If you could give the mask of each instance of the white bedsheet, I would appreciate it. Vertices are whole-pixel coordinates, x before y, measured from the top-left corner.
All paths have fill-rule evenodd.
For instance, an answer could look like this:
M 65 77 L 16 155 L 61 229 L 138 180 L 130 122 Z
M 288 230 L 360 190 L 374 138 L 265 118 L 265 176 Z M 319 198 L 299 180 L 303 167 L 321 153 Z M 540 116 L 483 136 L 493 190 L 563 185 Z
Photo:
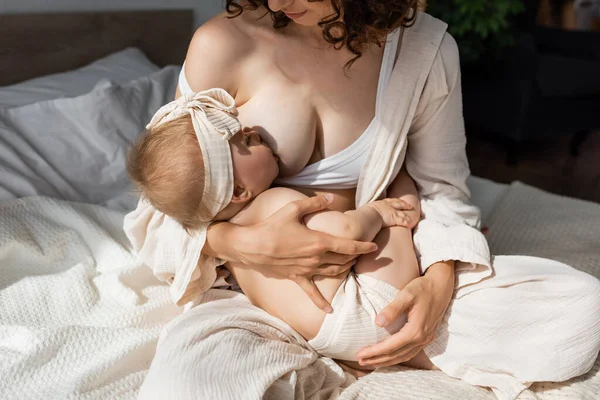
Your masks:
M 165 324 L 180 313 L 181 309 L 171 304 L 168 287 L 155 278 L 150 269 L 138 263 L 121 228 L 124 213 L 99 206 L 36 196 L 0 203 L 0 377 L 0 399 L 66 398 L 70 396 L 95 399 L 133 398 L 141 384 L 152 359 L 160 331 Z M 475 192 L 489 193 L 500 187 L 492 182 L 473 178 Z
M 471 192 L 471 201 L 480 208 L 481 214 L 482 226 L 486 226 L 488 224 L 492 211 L 495 210 L 496 206 L 506 193 L 510 185 L 495 182 L 490 180 L 471 175 L 467 181 L 468 186 Z
M 161 328 L 181 311 L 170 303 L 167 287 L 156 280 L 149 269 L 136 263 L 121 228 L 123 213 L 102 207 L 40 197 L 32 197 L 0 203 L 0 377 L 0 399 L 66 398 L 70 397 L 96 399 L 134 398 L 150 364 Z M 536 192 L 520 184 L 500 185 L 475 178 L 469 182 L 475 199 L 486 198 L 481 204 L 489 217 L 492 248 L 498 242 L 506 253 L 521 243 L 519 235 L 510 235 L 511 229 L 500 223 L 508 213 L 515 219 L 511 224 L 531 224 L 526 215 L 533 208 L 540 209 L 534 219 L 551 217 L 556 207 L 573 210 L 570 224 L 563 233 L 585 235 L 581 230 L 600 217 L 600 206 Z M 426 372 L 392 368 L 372 375 L 349 386 L 341 395 L 341 399 L 440 398 L 494 399 L 489 392 L 449 378 L 438 372 Z M 557 399 L 563 396 L 580 399 L 595 399 L 600 393 L 600 367 L 597 362 L 594 370 L 570 386 L 562 384 L 539 384 L 520 398 L 531 399 L 534 392 L 540 399 Z M 587 268 L 598 277 L 600 260 L 596 243 L 587 242 Z M 344 384 L 343 378 L 333 374 L 327 364 L 318 363 L 329 379 Z M 585 204 L 584 219 L 577 219 L 577 212 Z M 526 214 L 514 213 L 515 204 L 520 204 Z M 240 331 L 240 340 L 254 335 Z M 491 197 L 490 193 L 500 193 L 503 198 Z M 321 394 L 325 396 L 340 394 L 335 391 Z M 497 201 L 495 209 L 485 208 Z M 539 238 L 548 237 L 541 231 Z

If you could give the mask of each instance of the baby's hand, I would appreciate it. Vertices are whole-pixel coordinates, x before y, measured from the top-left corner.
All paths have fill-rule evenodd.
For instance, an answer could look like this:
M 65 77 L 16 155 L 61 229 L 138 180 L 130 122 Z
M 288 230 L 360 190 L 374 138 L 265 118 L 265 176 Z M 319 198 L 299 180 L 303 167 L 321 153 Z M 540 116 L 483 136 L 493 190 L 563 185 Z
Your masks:
M 410 216 L 405 211 L 413 210 L 413 207 L 405 201 L 398 198 L 387 198 L 385 199 L 376 201 L 368 204 L 370 206 L 374 208 L 381 216 L 383 223 L 383 227 L 401 226 L 410 227 L 413 225 Z

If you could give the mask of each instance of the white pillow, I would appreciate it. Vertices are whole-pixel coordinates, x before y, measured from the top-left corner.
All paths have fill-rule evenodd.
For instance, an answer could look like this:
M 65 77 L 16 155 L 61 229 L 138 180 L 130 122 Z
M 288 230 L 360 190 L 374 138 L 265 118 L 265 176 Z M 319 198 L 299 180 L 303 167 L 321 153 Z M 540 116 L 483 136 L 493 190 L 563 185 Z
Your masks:
M 97 204 L 121 211 L 133 210 L 136 201 L 125 167 L 126 153 L 130 145 L 144 128 L 158 108 L 174 98 L 180 67 L 170 66 L 150 75 L 123 85 L 102 86 L 94 91 L 78 97 L 49 100 L 11 109 L 0 109 L 0 202 L 27 196 L 41 195 L 68 200 Z
M 130 47 L 100 59 L 84 67 L 75 70 L 40 77 L 9 86 L 0 87 L 0 108 L 6 108 L 17 107 L 45 100 L 82 95 L 92 90 L 97 82 L 104 78 L 118 84 L 122 84 L 158 71 L 159 67 L 154 64 L 137 48 Z

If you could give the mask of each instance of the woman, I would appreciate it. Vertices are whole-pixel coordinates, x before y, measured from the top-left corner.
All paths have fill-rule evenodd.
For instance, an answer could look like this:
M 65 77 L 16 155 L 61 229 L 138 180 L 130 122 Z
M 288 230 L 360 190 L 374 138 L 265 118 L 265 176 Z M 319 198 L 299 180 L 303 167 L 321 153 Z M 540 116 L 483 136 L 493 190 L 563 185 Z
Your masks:
M 303 216 L 329 206 L 361 204 L 379 196 L 387 186 L 393 197 L 393 179 L 403 162 L 418 188 L 424 214 L 414 238 L 423 275 L 409 283 L 393 302 L 377 316 L 376 323 L 382 327 L 406 311 L 409 322 L 388 340 L 358 353 L 362 365 L 376 367 L 408 362 L 423 350 L 436 367 L 450 375 L 477 385 L 492 387 L 502 398 L 514 398 L 534 380 L 566 380 L 591 369 L 600 345 L 600 324 L 592 317 L 600 312 L 600 286 L 596 279 L 553 261 L 521 257 L 495 257 L 492 264 L 485 239 L 478 230 L 478 208 L 469 205 L 465 181 L 469 173 L 464 146 L 457 47 L 440 22 L 424 14 L 416 15 L 416 1 L 262 0 L 239 4 L 227 0 L 227 11 L 235 18 L 216 17 L 198 30 L 190 45 L 179 90 L 201 90 L 221 86 L 234 96 L 242 125 L 255 127 L 281 158 L 281 184 L 303 183 L 299 190 L 314 197 L 287 206 L 263 222 L 246 228 L 224 223 L 211 226 L 203 249 L 194 248 L 195 239 L 180 235 L 165 217 L 141 204 L 132 219 L 148 232 L 140 243 L 133 243 L 144 260 L 157 271 L 170 263 L 202 263 L 204 255 L 242 263 L 267 275 L 296 281 L 322 310 L 328 306 L 312 281 L 313 275 L 333 276 L 350 267 L 357 255 L 371 252 L 375 261 L 383 259 L 372 244 L 346 241 L 309 231 L 301 222 Z M 171 323 L 159 342 L 156 356 L 142 390 L 142 397 L 167 397 L 226 398 L 329 394 L 348 383 L 333 365 L 299 350 L 303 341 L 280 324 L 240 301 L 235 307 L 223 301 L 228 295 L 211 292 L 202 299 L 203 303 Z M 344 169 L 350 162 L 340 160 L 335 189 L 301 179 L 304 171 L 323 160 L 329 161 L 361 139 L 373 121 L 380 123 L 379 131 L 393 130 L 381 138 L 399 138 L 388 142 L 372 139 L 369 160 L 361 160 L 358 170 Z M 383 43 L 398 31 L 397 58 L 386 64 Z M 184 300 L 194 291 L 194 275 L 182 280 L 175 275 L 174 282 Z M 375 243 L 394 243 L 395 227 L 378 234 Z M 369 167 L 389 155 L 386 169 L 375 171 Z M 387 83 L 380 80 L 385 68 L 395 69 Z M 519 305 L 521 313 L 500 308 L 511 302 Z M 551 339 L 532 334 L 547 330 L 556 333 Z M 220 329 L 225 318 L 238 329 Z M 550 301 L 555 290 L 562 294 L 560 303 Z M 236 357 L 234 364 L 224 362 L 224 353 Z M 379 113 L 379 98 L 389 107 Z M 572 344 L 577 335 L 585 335 L 586 340 Z M 321 194 L 333 193 L 333 205 Z M 393 106 L 403 110 L 394 120 Z M 540 311 L 539 296 L 548 302 Z M 262 339 L 242 334 L 249 330 Z M 208 321 L 219 329 L 206 327 Z

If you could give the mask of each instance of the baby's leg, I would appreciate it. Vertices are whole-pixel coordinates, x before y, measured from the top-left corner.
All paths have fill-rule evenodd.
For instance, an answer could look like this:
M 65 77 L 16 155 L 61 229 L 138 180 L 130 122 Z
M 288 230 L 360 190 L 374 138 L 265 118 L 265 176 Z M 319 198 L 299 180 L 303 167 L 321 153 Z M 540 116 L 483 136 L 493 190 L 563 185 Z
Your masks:
M 399 289 L 403 288 L 408 283 L 420 275 L 412 238 L 412 230 L 405 227 L 383 228 L 375 238 L 374 242 L 378 245 L 378 251 L 361 256 L 354 268 L 357 274 L 364 274 L 383 281 Z M 414 221 L 415 226 L 420 214 L 420 207 L 416 187 L 409 175 L 402 169 L 388 192 L 388 197 L 400 198 L 413 206 L 415 210 L 407 212 Z
M 397 288 L 401 289 L 411 281 L 419 276 L 418 264 L 414 250 L 411 230 L 403 227 L 383 228 L 373 241 L 378 245 L 378 250 L 374 253 L 363 255 L 358 259 L 357 264 L 353 267 L 357 274 L 364 274 L 383 281 Z M 422 350 L 416 357 L 402 364 L 410 367 L 420 369 L 436 369 Z M 345 362 L 347 366 L 358 371 L 371 370 L 373 368 L 366 368 L 355 362 Z M 353 374 L 358 377 L 361 375 Z
M 378 245 L 378 250 L 373 253 L 360 256 L 354 268 L 357 275 L 364 274 L 385 282 L 400 290 L 419 275 L 418 266 L 413 246 L 411 229 L 402 227 L 394 227 L 390 228 L 383 228 L 373 241 Z M 358 377 L 365 373 L 374 368 L 361 366 L 358 362 L 342 361 L 346 366 L 350 368 L 349 372 Z M 416 368 L 430 369 L 430 362 L 422 351 L 412 362 L 406 365 Z
M 397 288 L 401 289 L 411 281 L 419 276 L 418 264 L 414 250 L 411 230 L 403 227 L 383 228 L 373 241 L 378 245 L 378 250 L 374 253 L 363 255 L 358 259 L 357 264 L 353 267 L 357 274 L 364 274 L 383 281 Z M 402 364 L 413 368 L 430 370 L 436 368 L 422 350 L 412 359 Z M 347 366 L 358 371 L 372 370 L 372 368 L 366 368 L 355 362 L 345 362 Z M 354 375 L 359 377 L 360 373 Z
M 419 267 L 414 248 L 411 229 L 404 227 L 382 228 L 374 240 L 378 247 L 378 251 L 359 257 L 354 269 L 357 274 L 364 274 L 383 281 L 397 288 L 401 289 L 420 275 Z M 409 198 L 411 193 L 417 193 L 412 180 L 403 169 L 398 178 L 388 191 L 388 197 L 395 197 L 402 198 L 413 205 L 417 211 L 412 217 L 416 217 L 421 213 L 417 197 Z M 402 364 L 411 367 L 421 369 L 436 369 L 422 350 L 416 357 Z M 357 363 L 349 362 L 349 366 L 355 369 L 360 370 L 364 368 Z
M 306 339 L 310 340 L 316 336 L 320 329 L 326 314 L 313 303 L 302 289 L 292 280 L 274 278 L 265 267 L 249 267 L 243 264 L 229 263 L 225 266 L 232 272 L 241 288 L 253 304 L 261 308 L 270 314 L 283 320 Z M 242 225 L 250 224 L 265 219 L 288 203 L 306 198 L 306 196 L 292 189 L 276 188 L 264 192 L 255 199 L 253 203 L 237 216 L 233 218 L 232 222 Z M 346 272 L 336 277 L 315 277 L 314 282 L 327 301 L 331 302 L 340 285 L 345 279 L 349 272 Z
M 412 233 L 410 229 L 402 227 L 392 227 L 390 228 L 383 228 L 373 241 L 378 245 L 378 250 L 372 253 L 363 255 L 359 257 L 354 269 L 357 274 L 364 274 L 385 282 L 399 289 L 401 289 L 411 281 L 419 276 L 418 264 L 413 246 Z

